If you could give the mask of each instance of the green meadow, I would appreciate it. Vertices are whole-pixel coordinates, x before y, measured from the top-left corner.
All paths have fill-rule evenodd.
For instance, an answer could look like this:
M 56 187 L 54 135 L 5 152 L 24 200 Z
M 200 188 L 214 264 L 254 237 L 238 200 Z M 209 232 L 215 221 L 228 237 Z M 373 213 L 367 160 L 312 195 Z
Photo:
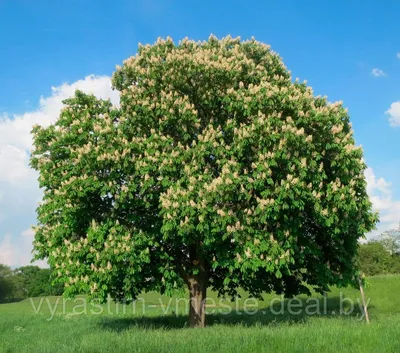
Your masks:
M 67 300 L 60 297 L 33 298 L 14 303 L 0 304 L 0 352 L 196 352 L 400 352 L 400 276 L 388 275 L 368 278 L 369 284 L 365 290 L 369 306 L 370 324 L 365 323 L 359 291 L 351 288 L 333 288 L 327 296 L 316 295 L 310 298 L 303 297 L 287 300 L 272 294 L 265 295 L 263 301 L 257 301 L 243 293 L 237 300 L 220 299 L 212 292 L 207 301 L 207 327 L 203 329 L 191 329 L 186 326 L 187 302 L 185 293 L 171 298 L 152 293 L 145 294 L 129 305 L 109 303 L 100 306 L 89 303 L 85 297 L 78 297 L 74 300 Z

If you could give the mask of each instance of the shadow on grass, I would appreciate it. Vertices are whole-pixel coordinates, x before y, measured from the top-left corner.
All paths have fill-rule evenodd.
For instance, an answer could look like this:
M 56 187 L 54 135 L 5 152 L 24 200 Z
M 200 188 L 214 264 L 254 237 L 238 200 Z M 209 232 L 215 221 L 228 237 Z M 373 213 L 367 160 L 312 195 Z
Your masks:
M 284 324 L 293 324 L 305 322 L 311 317 L 341 317 L 351 319 L 363 319 L 363 309 L 359 302 L 353 302 L 353 304 L 347 299 L 336 297 L 328 298 L 327 297 L 318 299 L 318 306 L 314 298 L 299 298 L 295 302 L 288 299 L 277 302 L 270 306 L 260 309 L 245 310 L 232 307 L 232 310 L 223 312 L 217 308 L 207 308 L 206 326 L 211 326 L 220 324 L 227 325 L 259 326 Z M 102 329 L 107 330 L 121 332 L 135 328 L 144 329 L 179 329 L 187 327 L 188 315 L 178 314 L 169 314 L 154 316 L 128 317 L 107 317 L 102 320 L 100 324 Z
M 22 301 L 27 298 L 10 298 L 8 299 L 0 300 L 0 304 L 4 304 L 15 303 Z

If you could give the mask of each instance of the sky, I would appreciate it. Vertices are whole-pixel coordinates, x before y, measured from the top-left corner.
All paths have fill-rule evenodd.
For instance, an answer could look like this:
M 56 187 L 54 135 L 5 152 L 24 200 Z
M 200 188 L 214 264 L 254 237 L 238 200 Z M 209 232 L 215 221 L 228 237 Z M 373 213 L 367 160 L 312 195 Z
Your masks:
M 272 46 L 280 55 L 293 76 L 307 81 L 317 94 L 326 95 L 330 101 L 342 100 L 349 111 L 357 143 L 363 146 L 367 170 L 368 191 L 375 209 L 379 211 L 381 220 L 376 231 L 367 236 L 372 237 L 387 229 L 397 227 L 400 221 L 400 41 L 399 1 L 346 0 L 328 1 L 295 0 L 267 1 L 204 1 L 142 0 L 137 1 L 73 0 L 0 0 L 0 262 L 15 267 L 30 264 L 33 234 L 31 227 L 36 222 L 35 211 L 42 194 L 38 187 L 36 172 L 29 169 L 28 162 L 32 141 L 29 133 L 33 124 L 47 125 L 56 120 L 62 105 L 62 100 L 71 96 L 76 88 L 118 102 L 118 93 L 111 89 L 110 78 L 117 65 L 137 51 L 138 43 L 154 43 L 158 37 L 170 36 L 176 41 L 185 37 L 197 40 L 207 39 L 211 33 L 219 37 L 230 35 L 244 39 L 255 38 Z M 45 260 L 37 265 L 46 266 Z

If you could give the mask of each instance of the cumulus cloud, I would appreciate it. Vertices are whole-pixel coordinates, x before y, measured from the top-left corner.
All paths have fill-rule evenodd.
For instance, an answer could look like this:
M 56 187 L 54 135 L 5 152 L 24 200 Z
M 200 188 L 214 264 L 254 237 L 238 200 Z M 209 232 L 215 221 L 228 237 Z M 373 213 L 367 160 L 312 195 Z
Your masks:
M 41 97 L 38 110 L 11 116 L 4 114 L 0 121 L 0 262 L 13 266 L 18 266 L 30 264 L 33 234 L 29 229 L 31 225 L 35 223 L 35 210 L 38 202 L 41 198 L 41 193 L 38 187 L 36 172 L 29 168 L 29 153 L 32 147 L 32 140 L 30 132 L 34 124 L 39 124 L 43 126 L 47 126 L 56 120 L 62 107 L 62 101 L 72 96 L 77 89 L 88 93 L 92 93 L 100 98 L 111 100 L 113 104 L 118 105 L 119 101 L 119 93 L 111 89 L 110 77 L 105 76 L 98 76 L 90 75 L 83 79 L 70 84 L 66 83 L 56 87 L 52 87 L 51 95 L 47 97 Z
M 74 92 L 78 89 L 88 93 L 92 93 L 101 98 L 106 99 L 110 98 L 113 103 L 118 103 L 119 99 L 119 93 L 111 89 L 110 77 L 104 76 L 97 76 L 91 75 L 83 79 L 70 84 L 66 84 L 56 87 L 52 87 L 52 92 L 50 97 L 41 97 L 39 109 L 35 111 L 25 113 L 21 115 L 16 115 L 11 118 L 6 115 L 0 121 L 0 137 L 1 145 L 11 145 L 24 150 L 30 150 L 32 143 L 30 132 L 34 124 L 38 124 L 46 126 L 53 122 L 57 118 L 62 107 L 62 101 L 74 95 Z
M 368 184 L 367 189 L 375 211 L 379 211 L 380 215 L 380 222 L 376 230 L 369 235 L 374 236 L 379 234 L 386 230 L 397 228 L 400 221 L 400 200 L 394 199 L 391 183 L 387 182 L 384 178 L 377 178 L 372 168 L 367 168 L 365 172 L 365 176 Z
M 381 69 L 377 68 L 373 68 L 371 72 L 372 76 L 377 77 L 384 77 L 386 76 L 385 72 Z
M 0 142 L 0 181 L 6 182 L 15 185 L 27 180 L 35 173 L 28 168 L 28 161 L 29 157 L 26 152 L 19 148 L 13 145 L 2 145 Z
M 0 243 L 0 263 L 3 264 L 14 267 L 18 267 L 25 266 L 31 264 L 32 254 L 32 244 L 34 237 L 34 233 L 30 228 L 20 233 L 17 247 L 10 234 L 6 234 L 4 238 Z M 47 267 L 47 262 L 43 260 L 39 260 L 32 263 L 32 265 L 36 265 L 42 267 Z
M 389 117 L 389 122 L 391 126 L 400 126 L 400 101 L 398 101 L 393 103 L 392 103 L 389 109 L 385 112 Z

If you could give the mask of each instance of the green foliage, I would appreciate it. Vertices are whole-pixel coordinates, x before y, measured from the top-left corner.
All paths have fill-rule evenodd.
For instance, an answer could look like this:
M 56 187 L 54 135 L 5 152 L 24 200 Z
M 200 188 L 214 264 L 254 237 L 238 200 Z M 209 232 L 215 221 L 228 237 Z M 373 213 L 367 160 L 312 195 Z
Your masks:
M 30 297 L 34 297 L 56 295 L 61 295 L 65 287 L 60 283 L 53 285 L 52 271 L 49 269 L 43 269 L 36 266 L 26 266 L 18 268 L 14 270 L 7 266 L 0 264 L 0 302 L 10 300 L 21 299 Z
M 6 266 L 7 265 L 0 264 L 0 302 L 7 300 L 11 298 L 12 298 L 14 289 L 14 284 L 12 279 L 13 273 L 10 267 Z
M 389 272 L 391 261 L 391 256 L 384 246 L 379 242 L 375 241 L 376 242 L 369 242 L 365 244 L 361 244 L 359 248 L 358 255 L 358 264 L 361 271 L 366 275 L 371 276 L 369 275 L 385 274 Z
M 400 256 L 398 255 L 394 255 L 396 256 L 392 256 L 392 259 L 389 271 L 387 272 L 390 273 L 395 274 L 399 274 L 400 272 Z
M 359 268 L 361 272 L 368 276 L 383 274 L 393 274 L 400 273 L 400 257 L 396 254 L 391 255 L 390 251 L 386 247 L 387 243 L 380 240 L 381 241 L 372 241 L 364 244 L 360 244 L 357 259 Z
M 361 271 L 362 272 L 367 275 L 388 274 L 395 274 L 400 273 L 400 224 L 398 229 L 391 229 L 384 232 L 377 239 L 365 244 L 361 244 L 358 251 L 358 265 Z
M 206 42 L 159 40 L 153 45 L 140 46 L 137 55 L 126 60 L 113 76 L 113 84 L 120 93 L 121 107 L 113 107 L 111 103 L 80 92 L 67 101 L 56 123 L 47 128 L 36 126 L 33 131 L 34 147 L 30 165 L 40 173 L 39 183 L 44 190 L 43 202 L 38 209 L 38 222 L 34 244 L 38 259 L 47 257 L 61 284 L 65 283 L 67 296 L 85 291 L 102 300 L 108 297 L 131 299 L 143 291 L 153 290 L 168 293 L 196 282 L 203 288 L 210 286 L 221 295 L 234 295 L 240 286 L 255 296 L 272 291 L 289 295 L 309 292 L 306 283 L 322 293 L 331 285 L 345 286 L 354 280 L 357 241 L 374 227 L 377 219 L 367 195 L 361 149 L 355 147 L 348 115 L 341 103 L 330 103 L 324 98 L 315 96 L 306 83 L 293 82 L 281 59 L 266 45 L 253 40 L 244 42 L 229 37 L 219 40 L 212 36 Z
M 60 295 L 63 293 L 63 286 L 59 284 L 55 285 L 52 285 L 52 279 L 51 275 L 52 271 L 49 269 L 42 269 L 37 266 L 24 266 L 16 269 L 14 275 L 13 280 L 15 284 L 14 297 L 18 298 L 37 297 L 41 296 Z

